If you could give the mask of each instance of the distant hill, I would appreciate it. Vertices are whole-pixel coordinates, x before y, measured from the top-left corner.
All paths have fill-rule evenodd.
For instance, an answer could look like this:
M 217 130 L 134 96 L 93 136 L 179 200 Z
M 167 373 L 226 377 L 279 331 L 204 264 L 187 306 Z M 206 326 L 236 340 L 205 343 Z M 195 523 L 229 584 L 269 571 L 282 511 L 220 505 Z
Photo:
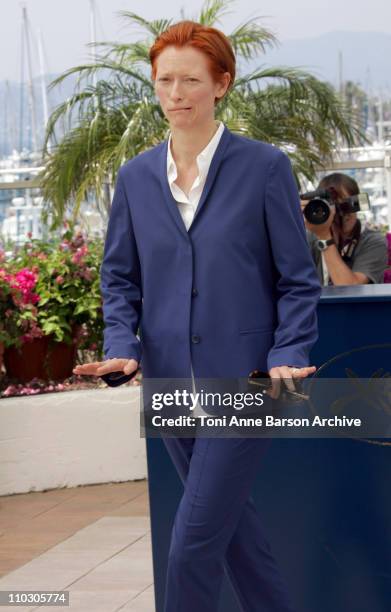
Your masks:
M 379 32 L 361 32 L 333 31 L 320 36 L 303 39 L 294 39 L 281 41 L 278 49 L 268 51 L 264 59 L 265 63 L 272 65 L 282 65 L 302 67 L 314 73 L 320 78 L 328 81 L 337 87 L 338 83 L 338 54 L 340 50 L 343 55 L 343 79 L 358 82 L 366 89 L 377 91 L 381 88 L 391 90 L 391 35 Z

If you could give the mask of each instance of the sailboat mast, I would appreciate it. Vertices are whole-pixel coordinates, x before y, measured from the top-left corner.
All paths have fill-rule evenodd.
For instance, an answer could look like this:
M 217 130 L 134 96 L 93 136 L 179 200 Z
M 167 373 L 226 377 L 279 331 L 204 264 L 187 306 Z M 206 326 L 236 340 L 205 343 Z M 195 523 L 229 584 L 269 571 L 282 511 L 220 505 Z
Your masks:
M 96 13 L 95 0 L 90 0 L 90 42 L 92 45 L 92 55 L 93 63 L 96 63 L 96 56 L 97 58 L 95 42 L 96 44 Z M 92 79 L 93 85 L 96 86 L 96 74 L 97 73 L 93 72 Z
M 38 46 L 39 62 L 40 72 L 41 88 L 43 108 L 44 125 L 45 129 L 48 123 L 49 116 L 48 105 L 47 86 L 46 88 L 45 74 L 46 72 L 45 67 L 45 63 L 43 46 L 42 33 L 40 28 L 38 31 Z
M 21 34 L 21 63 L 20 70 L 21 68 L 20 79 L 19 104 L 19 151 L 23 151 L 24 141 L 24 27 L 22 21 Z
M 32 65 L 31 58 L 30 41 L 28 21 L 27 16 L 27 10 L 26 6 L 23 6 L 22 9 L 23 20 L 27 59 L 28 77 L 28 82 L 29 100 L 31 120 L 32 140 L 32 144 L 33 150 L 35 153 L 38 149 L 37 133 L 36 110 L 34 91 L 33 84 Z

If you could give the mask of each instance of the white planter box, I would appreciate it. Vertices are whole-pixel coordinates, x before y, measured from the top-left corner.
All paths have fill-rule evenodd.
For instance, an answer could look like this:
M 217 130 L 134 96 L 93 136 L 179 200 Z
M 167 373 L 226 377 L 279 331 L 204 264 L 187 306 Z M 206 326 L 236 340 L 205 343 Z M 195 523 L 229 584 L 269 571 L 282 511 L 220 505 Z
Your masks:
M 147 478 L 146 439 L 140 437 L 140 387 L 120 387 L 91 390 L 71 391 L 0 399 L 0 495 L 20 493 L 89 484 L 126 481 Z

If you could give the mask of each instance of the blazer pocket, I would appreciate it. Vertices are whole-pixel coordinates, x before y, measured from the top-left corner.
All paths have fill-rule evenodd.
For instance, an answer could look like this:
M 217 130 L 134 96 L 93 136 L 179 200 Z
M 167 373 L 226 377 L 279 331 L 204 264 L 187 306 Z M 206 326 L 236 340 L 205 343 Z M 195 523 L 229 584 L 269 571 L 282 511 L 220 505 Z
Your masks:
M 274 333 L 274 329 L 272 328 L 253 328 L 249 329 L 245 329 L 239 330 L 239 334 L 241 335 L 254 334 L 261 334 Z

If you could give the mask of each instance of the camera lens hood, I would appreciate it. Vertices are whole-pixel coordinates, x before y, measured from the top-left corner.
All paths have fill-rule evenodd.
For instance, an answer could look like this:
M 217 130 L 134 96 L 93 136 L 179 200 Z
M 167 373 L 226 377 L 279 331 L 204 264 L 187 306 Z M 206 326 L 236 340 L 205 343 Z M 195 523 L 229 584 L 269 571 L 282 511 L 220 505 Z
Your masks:
M 315 225 L 321 225 L 326 222 L 330 215 L 330 207 L 329 203 L 325 200 L 321 198 L 317 197 L 309 201 L 304 208 L 303 212 L 305 217 L 310 224 Z

